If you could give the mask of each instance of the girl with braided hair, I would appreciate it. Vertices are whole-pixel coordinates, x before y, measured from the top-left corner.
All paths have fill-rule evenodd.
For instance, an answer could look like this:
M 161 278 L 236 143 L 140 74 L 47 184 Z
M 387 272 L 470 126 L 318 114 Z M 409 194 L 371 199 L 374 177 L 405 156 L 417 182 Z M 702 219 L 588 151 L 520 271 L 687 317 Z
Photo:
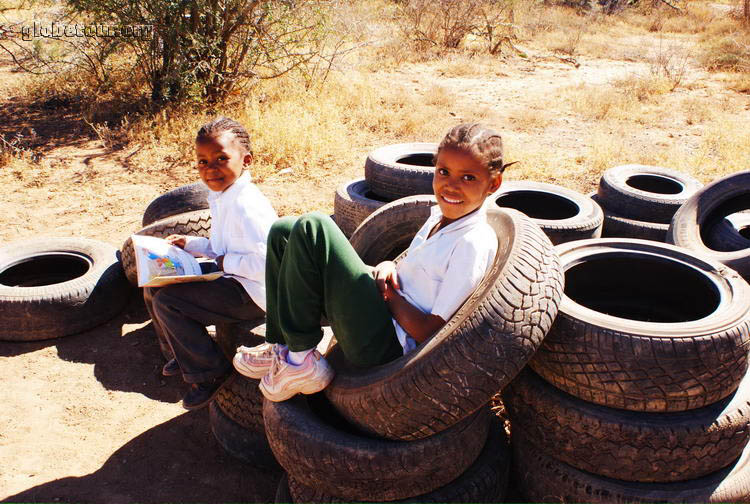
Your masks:
M 297 218 L 283 218 L 274 224 L 269 235 L 266 269 L 267 307 L 266 343 L 252 348 L 239 347 L 234 359 L 235 368 L 246 376 L 260 379 L 260 390 L 271 401 L 283 401 L 298 393 L 312 394 L 325 388 L 333 378 L 334 372 L 315 348 L 322 337 L 320 322 L 322 313 L 327 317 L 346 360 L 355 366 L 366 367 L 384 364 L 410 351 L 441 328 L 478 285 L 492 262 L 498 247 L 496 235 L 486 220 L 485 198 L 499 188 L 504 168 L 501 135 L 480 124 L 462 124 L 450 130 L 440 144 L 435 159 L 433 186 L 437 204 L 409 246 L 407 256 L 397 264 L 386 260 L 372 269 L 362 262 L 346 238 L 329 217 L 316 212 Z
M 211 217 L 210 238 L 178 235 L 167 236 L 166 241 L 195 255 L 211 258 L 216 263 L 201 263 L 204 272 L 221 270 L 225 274 L 215 281 L 174 284 L 158 289 L 144 288 L 144 299 L 160 342 L 172 350 L 175 357 L 164 365 L 162 373 L 167 376 L 180 374 L 191 387 L 183 399 L 185 409 L 196 409 L 208 404 L 231 372 L 231 363 L 206 331 L 205 326 L 263 318 L 266 304 L 265 279 L 266 241 L 271 226 L 278 216 L 268 200 L 251 181 L 249 170 L 253 157 L 248 133 L 242 125 L 231 119 L 220 117 L 199 129 L 196 138 L 197 173 L 210 192 L 208 198 Z

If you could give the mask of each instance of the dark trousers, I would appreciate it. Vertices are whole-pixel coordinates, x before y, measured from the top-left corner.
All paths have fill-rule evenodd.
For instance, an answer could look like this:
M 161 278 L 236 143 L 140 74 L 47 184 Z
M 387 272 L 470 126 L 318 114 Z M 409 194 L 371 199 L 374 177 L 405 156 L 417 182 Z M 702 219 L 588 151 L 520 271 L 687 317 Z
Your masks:
M 252 300 L 249 295 L 238 281 L 231 278 L 223 277 L 210 282 L 199 282 L 170 285 L 162 288 L 144 288 L 144 300 L 152 319 L 160 346 L 166 345 L 173 354 L 179 364 L 185 381 L 189 383 L 199 383 L 223 376 L 231 371 L 232 367 L 231 361 L 225 356 L 220 347 L 208 334 L 205 326 L 234 323 L 262 318 L 265 314 Z
M 322 338 L 321 315 L 325 316 L 330 323 L 337 341 L 348 361 L 357 366 L 368 367 L 385 363 L 401 356 L 403 351 L 395 333 L 390 312 L 382 297 L 371 273 L 371 268 L 364 264 L 341 231 L 327 215 L 314 212 L 298 218 L 290 217 L 279 219 L 272 227 L 269 234 L 266 264 L 266 289 L 267 311 L 266 340 L 272 343 L 286 343 L 291 351 L 300 351 L 316 347 Z

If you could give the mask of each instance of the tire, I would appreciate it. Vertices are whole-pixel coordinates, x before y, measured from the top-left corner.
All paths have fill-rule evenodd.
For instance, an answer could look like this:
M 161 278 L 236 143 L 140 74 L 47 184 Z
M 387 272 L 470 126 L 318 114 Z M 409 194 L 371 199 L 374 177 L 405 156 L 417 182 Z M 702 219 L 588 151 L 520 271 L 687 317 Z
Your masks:
M 355 230 L 366 217 L 379 208 L 390 201 L 389 199 L 381 198 L 371 192 L 364 178 L 342 183 L 337 189 L 334 201 L 334 220 L 347 237 L 350 237 Z
M 744 212 L 738 212 L 726 216 L 720 220 L 714 225 L 709 227 L 705 234 L 705 244 L 710 248 L 716 251 L 729 252 L 750 248 L 750 233 L 750 213 Z
M 670 412 L 700 408 L 720 400 L 734 391 L 748 369 L 747 351 L 750 346 L 750 286 L 733 271 L 714 261 L 701 258 L 675 246 L 642 240 L 612 238 L 573 242 L 556 247 L 565 271 L 566 288 L 558 316 L 540 349 L 529 364 L 535 372 L 556 387 L 578 398 L 605 406 L 635 411 Z
M 670 224 L 656 223 L 636 220 L 627 218 L 604 206 L 598 196 L 594 193 L 591 198 L 600 205 L 604 213 L 604 219 L 602 231 L 602 237 L 623 238 L 636 238 L 665 243 L 667 234 Z
M 453 481 L 431 492 L 395 502 L 436 503 L 489 503 L 504 502 L 510 467 L 510 447 L 501 422 L 495 418 L 490 427 L 490 433 L 483 449 L 476 461 L 461 475 Z M 295 480 L 283 477 L 277 495 L 277 502 L 298 502 L 331 503 L 346 502 L 321 492 L 319 489 L 309 487 Z M 288 500 L 278 501 L 279 495 Z M 286 486 L 285 493 L 281 488 L 281 484 Z
M 668 224 L 680 206 L 698 190 L 703 186 L 698 180 L 682 172 L 662 167 L 633 164 L 616 166 L 608 170 L 602 175 L 597 193 L 603 205 L 620 215 L 635 220 Z
M 512 438 L 514 466 L 512 470 L 522 493 L 531 502 L 575 502 L 598 503 L 667 502 L 696 503 L 750 502 L 750 467 L 748 459 L 750 455 L 750 445 L 746 447 L 740 459 L 726 468 L 701 478 L 686 481 L 669 483 L 638 483 L 621 481 L 580 471 L 545 454 L 520 433 L 513 432 Z
M 558 258 L 548 238 L 529 218 L 512 209 L 488 209 L 488 221 L 500 238 L 498 252 L 491 267 L 478 287 L 441 330 L 408 354 L 384 365 L 364 370 L 347 370 L 342 354 L 334 348 L 328 359 L 338 373 L 324 393 L 347 420 L 366 432 L 390 439 L 413 440 L 431 436 L 454 424 L 484 405 L 514 377 L 533 355 L 555 319 L 562 292 L 563 279 Z
M 431 209 L 436 203 L 434 196 L 418 195 L 400 199 L 382 206 L 363 221 L 350 238 L 350 242 L 365 264 L 374 265 L 386 260 L 393 260 L 408 248 L 413 238 L 430 215 Z
M 603 212 L 599 205 L 585 195 L 569 189 L 551 184 L 527 181 L 504 182 L 491 197 L 500 208 L 515 208 L 531 218 L 545 233 L 554 245 L 570 241 L 600 237 L 602 232 Z
M 284 402 L 265 401 L 263 412 L 269 443 L 279 463 L 293 480 L 340 499 L 348 500 L 367 499 L 373 501 L 388 501 L 412 497 L 432 491 L 455 479 L 474 463 L 486 442 L 490 423 L 489 408 L 485 407 L 453 427 L 438 435 L 425 439 L 408 443 L 364 437 L 356 433 L 342 420 L 336 417 L 334 411 L 319 393 L 313 396 L 299 396 Z M 436 454 L 450 454 L 447 458 Z
M 405 143 L 385 146 L 370 152 L 365 163 L 365 178 L 373 193 L 383 198 L 394 200 L 408 196 L 423 194 L 433 194 L 432 182 L 434 171 L 434 163 L 433 158 L 437 151 L 438 143 Z
M 78 333 L 100 325 L 117 315 L 129 301 L 130 289 L 117 258 L 117 250 L 110 245 L 96 240 L 77 238 L 45 238 L 28 241 L 21 241 L 8 244 L 0 248 L 0 340 L 11 341 L 30 341 L 50 339 Z
M 157 221 L 180 214 L 209 208 L 207 197 L 210 191 L 204 183 L 200 182 L 185 185 L 169 191 L 159 196 L 150 202 L 145 211 L 142 220 L 142 226 L 145 227 Z
M 245 428 L 234 421 L 213 401 L 209 406 L 209 419 L 213 435 L 217 441 L 227 453 L 240 460 L 256 467 L 279 471 L 280 469 L 269 446 L 264 432 Z
M 177 215 L 160 220 L 143 228 L 135 234 L 160 237 L 164 238 L 172 234 L 180 234 L 194 236 L 209 237 L 211 221 L 209 210 L 199 210 L 196 211 Z M 127 278 L 131 285 L 137 286 L 137 273 L 133 245 L 130 237 L 124 243 L 121 249 L 120 259 Z
M 750 279 L 750 248 L 727 252 L 713 250 L 704 243 L 702 234 L 722 218 L 733 213 L 749 208 L 748 199 L 750 195 L 750 171 L 744 171 L 721 178 L 706 186 L 689 199 L 674 216 L 669 229 L 667 241 L 713 259 L 739 272 L 746 280 Z
M 750 401 L 750 374 L 743 380 L 736 393 L 714 404 L 687 412 L 665 413 L 647 413 L 617 410 L 582 401 L 556 389 L 527 368 L 504 390 L 503 401 L 509 413 L 514 435 L 520 430 L 552 457 L 582 471 L 627 481 L 650 482 L 668 482 L 689 480 L 707 475 L 732 464 L 741 454 L 750 436 L 750 410 L 746 409 Z

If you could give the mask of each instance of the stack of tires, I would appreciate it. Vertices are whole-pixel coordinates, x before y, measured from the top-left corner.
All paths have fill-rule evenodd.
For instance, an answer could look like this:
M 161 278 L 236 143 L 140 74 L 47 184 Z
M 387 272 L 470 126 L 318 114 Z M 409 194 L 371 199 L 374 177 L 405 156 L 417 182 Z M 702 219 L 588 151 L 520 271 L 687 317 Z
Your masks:
M 708 258 L 703 259 L 680 247 L 642 240 L 614 238 L 573 242 L 556 247 L 565 273 L 565 294 L 552 329 L 525 371 L 502 394 L 511 422 L 515 474 L 522 494 L 532 502 L 734 502 L 750 500 L 750 467 L 746 463 L 750 449 L 750 379 L 747 375 L 750 340 L 750 286 L 735 272 Z
M 264 402 L 263 413 L 269 444 L 288 477 L 281 482 L 280 499 L 307 502 L 405 501 L 410 502 L 499 502 L 504 496 L 510 458 L 503 424 L 489 412 L 489 403 L 520 371 L 537 350 L 555 318 L 562 293 L 562 272 L 551 242 L 531 220 L 515 210 L 492 209 L 487 218 L 496 233 L 504 238 L 489 272 L 472 295 L 442 329 L 412 352 L 385 365 L 365 370 L 349 368 L 338 346 L 327 357 L 337 376 L 321 395 L 297 397 L 281 403 Z M 368 227 L 378 230 L 369 236 L 375 243 L 363 239 L 355 246 L 360 254 L 381 259 L 383 241 L 407 233 L 406 228 L 422 224 L 414 214 L 428 210 L 435 200 L 429 196 L 415 196 L 394 201 L 370 217 Z
M 699 181 L 688 175 L 678 171 L 662 167 L 634 164 L 615 166 L 606 171 L 601 178 L 597 192 L 591 197 L 604 209 L 604 223 L 602 236 L 609 237 L 637 238 L 665 242 L 671 220 L 678 208 L 702 186 Z
M 437 151 L 437 143 L 405 143 L 385 146 L 372 151 L 365 162 L 365 177 L 343 183 L 337 188 L 334 201 L 334 219 L 346 236 L 350 237 L 361 222 L 376 210 L 387 203 L 408 196 L 433 193 L 432 182 L 434 167 L 433 158 Z

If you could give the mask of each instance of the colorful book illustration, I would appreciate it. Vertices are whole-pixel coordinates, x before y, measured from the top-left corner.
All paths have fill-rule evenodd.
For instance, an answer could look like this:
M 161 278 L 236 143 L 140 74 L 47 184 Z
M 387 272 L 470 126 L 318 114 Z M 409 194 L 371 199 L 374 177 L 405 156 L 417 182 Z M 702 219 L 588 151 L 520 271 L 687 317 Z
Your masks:
M 199 281 L 210 281 L 221 277 L 224 272 L 218 272 L 203 274 L 198 262 L 191 254 L 180 248 L 169 244 L 165 239 L 150 236 L 132 235 L 131 237 L 134 247 L 139 287 L 158 287 L 172 284 Z

